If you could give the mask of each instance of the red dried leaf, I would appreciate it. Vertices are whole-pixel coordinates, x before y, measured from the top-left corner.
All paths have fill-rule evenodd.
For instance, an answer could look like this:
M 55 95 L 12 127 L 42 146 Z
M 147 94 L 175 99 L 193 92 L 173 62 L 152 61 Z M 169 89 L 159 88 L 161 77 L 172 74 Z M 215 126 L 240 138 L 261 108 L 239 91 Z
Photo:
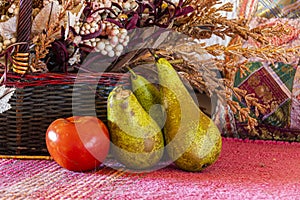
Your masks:
M 133 29 L 137 27 L 137 23 L 139 19 L 139 17 L 138 13 L 134 13 L 130 20 L 125 26 L 126 29 L 128 30 Z

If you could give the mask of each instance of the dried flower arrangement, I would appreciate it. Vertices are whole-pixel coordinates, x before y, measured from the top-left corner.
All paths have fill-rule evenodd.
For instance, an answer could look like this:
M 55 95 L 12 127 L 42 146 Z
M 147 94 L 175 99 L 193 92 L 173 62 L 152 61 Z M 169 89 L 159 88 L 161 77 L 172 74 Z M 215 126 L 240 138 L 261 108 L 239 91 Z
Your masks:
M 300 47 L 273 46 L 267 39 L 274 36 L 280 37 L 285 34 L 285 27 L 277 23 L 271 27 L 260 27 L 250 28 L 247 19 L 229 19 L 223 16 L 220 12 L 232 12 L 233 8 L 231 3 L 222 3 L 218 0 L 151 0 L 147 1 L 131 0 L 98 0 L 93 2 L 80 0 L 63 0 L 59 2 L 55 0 L 33 1 L 33 18 L 30 68 L 26 71 L 37 72 L 60 72 L 75 71 L 79 68 L 84 69 L 83 62 L 87 55 L 97 52 L 95 57 L 103 61 L 110 58 L 114 60 L 107 70 L 114 71 L 124 71 L 128 65 L 133 66 L 140 62 L 150 62 L 154 58 L 144 49 L 139 49 L 123 55 L 124 50 L 135 43 L 129 32 L 136 29 L 148 27 L 158 27 L 187 35 L 191 40 L 159 48 L 157 52 L 173 61 L 175 67 L 181 76 L 190 81 L 191 85 L 200 91 L 211 95 L 215 94 L 226 101 L 231 110 L 239 116 L 240 121 L 247 122 L 249 128 L 254 128 L 258 122 L 251 115 L 252 111 L 256 116 L 264 112 L 267 106 L 259 103 L 257 98 L 243 90 L 234 87 L 233 83 L 236 73 L 245 74 L 248 70 L 247 61 L 253 57 L 260 58 L 272 62 L 279 61 L 290 62 L 294 56 L 300 53 Z M 16 42 L 16 17 L 18 13 L 18 0 L 6 1 L 1 0 L 0 5 L 2 12 L 0 16 L 0 53 L 4 55 L 10 45 Z M 228 45 L 206 45 L 205 39 L 211 38 L 213 34 L 221 38 L 232 37 L 232 42 Z M 251 46 L 244 47 L 244 41 L 251 40 L 261 44 L 255 47 Z M 161 32 L 156 32 L 150 36 L 145 33 L 145 37 L 160 38 Z M 233 95 L 240 101 L 244 102 L 246 106 L 242 107 L 237 101 L 232 100 Z

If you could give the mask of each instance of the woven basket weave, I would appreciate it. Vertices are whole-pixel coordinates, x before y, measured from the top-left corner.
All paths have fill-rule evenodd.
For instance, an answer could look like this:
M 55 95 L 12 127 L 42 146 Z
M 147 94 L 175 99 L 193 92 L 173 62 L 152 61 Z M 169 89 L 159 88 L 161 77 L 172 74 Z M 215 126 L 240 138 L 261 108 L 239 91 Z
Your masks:
M 0 154 L 5 155 L 48 155 L 45 143 L 45 135 L 47 128 L 53 120 L 63 117 L 69 117 L 74 114 L 79 115 L 96 115 L 106 123 L 106 102 L 109 92 L 117 85 L 128 85 L 128 74 L 109 73 L 86 75 L 86 77 L 81 77 L 79 82 L 74 75 L 53 74 L 47 73 L 38 75 L 26 75 L 22 78 L 8 73 L 6 85 L 16 87 L 16 90 L 10 101 L 12 108 L 0 115 Z M 97 89 L 93 99 L 87 98 L 94 93 L 93 87 Z M 74 113 L 72 107 L 74 105 L 76 113 Z M 76 88 L 73 86 L 76 80 Z

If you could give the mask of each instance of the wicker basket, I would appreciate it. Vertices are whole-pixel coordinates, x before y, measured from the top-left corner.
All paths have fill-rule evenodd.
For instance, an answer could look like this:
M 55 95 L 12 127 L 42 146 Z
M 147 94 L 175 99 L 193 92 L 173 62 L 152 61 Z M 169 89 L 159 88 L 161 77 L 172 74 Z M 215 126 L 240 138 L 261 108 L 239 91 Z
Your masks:
M 117 85 L 128 85 L 128 75 L 125 74 L 111 73 L 96 74 L 81 76 L 79 82 L 75 75 L 52 74 L 48 73 L 37 75 L 26 75 L 21 78 L 8 73 L 6 86 L 15 86 L 16 90 L 10 101 L 12 108 L 0 115 L 0 154 L 5 155 L 48 155 L 45 143 L 45 135 L 47 128 L 52 121 L 58 118 L 72 116 L 73 114 L 78 115 L 96 115 L 106 123 L 106 102 L 109 92 Z M 93 99 L 87 98 L 92 95 L 96 98 Z M 75 114 L 72 106 L 75 106 Z M 76 80 L 76 86 L 73 85 Z
M 129 85 L 129 75 L 121 73 L 80 73 L 80 79 L 77 74 L 58 73 L 28 74 L 22 75 L 9 72 L 4 74 L 5 80 L 4 84 L 8 87 L 15 87 L 15 91 L 9 102 L 12 108 L 0 115 L 0 155 L 22 156 L 24 155 L 43 156 L 48 154 L 45 142 L 45 134 L 48 127 L 55 119 L 69 117 L 74 115 L 89 116 L 97 116 L 106 124 L 106 102 L 109 92 L 117 85 Z M 14 54 L 23 53 L 29 56 L 29 47 L 31 30 L 32 0 L 21 0 L 20 5 L 19 16 L 17 28 L 18 42 L 19 44 L 15 50 Z M 16 72 L 20 71 L 24 68 L 20 67 L 21 70 L 13 70 Z

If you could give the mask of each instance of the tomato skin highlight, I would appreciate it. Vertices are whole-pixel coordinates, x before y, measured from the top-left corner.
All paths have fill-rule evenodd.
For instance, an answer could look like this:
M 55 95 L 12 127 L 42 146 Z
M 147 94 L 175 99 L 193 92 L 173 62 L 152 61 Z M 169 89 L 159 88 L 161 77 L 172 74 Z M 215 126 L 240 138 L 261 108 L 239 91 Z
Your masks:
M 46 145 L 49 153 L 58 164 L 62 167 L 67 169 L 71 171 L 86 171 L 95 169 L 100 166 L 105 159 L 109 151 L 110 141 L 109 133 L 107 127 L 101 120 L 96 117 L 88 116 L 74 116 L 66 119 L 61 118 L 54 121 L 50 124 L 47 130 L 46 135 Z

